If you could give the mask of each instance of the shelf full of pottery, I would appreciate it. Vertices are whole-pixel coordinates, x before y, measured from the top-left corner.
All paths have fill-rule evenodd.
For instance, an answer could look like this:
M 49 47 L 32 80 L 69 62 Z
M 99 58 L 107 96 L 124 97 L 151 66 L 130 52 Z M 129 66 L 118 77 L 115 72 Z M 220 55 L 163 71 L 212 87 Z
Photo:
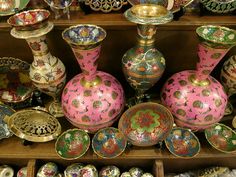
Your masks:
M 121 63 L 123 72 L 127 81 L 135 91 L 135 95 L 131 98 L 125 98 L 125 91 L 119 81 L 109 73 L 97 70 L 98 60 L 100 55 L 102 43 L 108 33 L 101 27 L 91 24 L 79 24 L 65 29 L 62 33 L 62 38 L 71 48 L 80 66 L 82 73 L 75 75 L 70 81 L 66 82 L 66 72 L 70 72 L 70 68 L 66 68 L 60 59 L 51 54 L 48 46 L 46 36 L 53 28 L 53 23 L 48 20 L 50 14 L 47 10 L 39 9 L 20 12 L 10 17 L 7 22 L 12 26 L 10 33 L 14 38 L 26 40 L 33 54 L 34 61 L 30 64 L 19 59 L 5 57 L 0 60 L 1 84 L 1 101 L 6 104 L 0 104 L 2 113 L 1 118 L 1 138 L 10 138 L 13 134 L 28 142 L 40 143 L 55 140 L 55 150 L 59 158 L 66 160 L 72 160 L 82 158 L 90 148 L 98 157 L 108 159 L 118 157 L 128 148 L 135 146 L 142 147 L 147 147 L 159 144 L 161 150 L 165 147 L 175 156 L 184 158 L 197 157 L 202 148 L 196 132 L 204 132 L 205 138 L 213 148 L 224 153 L 234 153 L 236 149 L 236 132 L 229 126 L 219 123 L 223 116 L 232 113 L 233 107 L 228 101 L 228 97 L 234 93 L 235 84 L 235 56 L 226 62 L 221 72 L 222 84 L 214 78 L 210 74 L 217 64 L 236 43 L 236 31 L 222 26 L 207 25 L 198 27 L 195 32 L 199 38 L 198 53 L 199 61 L 195 70 L 185 70 L 177 73 L 170 77 L 163 86 L 160 94 L 161 103 L 154 102 L 151 95 L 145 93 L 156 84 L 163 74 L 166 66 L 164 55 L 155 48 L 155 34 L 158 26 L 172 21 L 173 14 L 161 5 L 140 4 L 128 9 L 124 14 L 128 21 L 137 24 L 138 38 L 137 44 L 123 55 Z M 47 108 L 41 106 L 35 107 L 30 107 L 33 93 L 38 93 L 37 91 L 44 93 L 52 97 L 52 101 Z M 60 124 L 60 119 L 65 119 L 75 127 L 71 129 Z M 118 127 L 111 127 L 118 122 Z M 236 127 L 235 119 L 232 126 Z

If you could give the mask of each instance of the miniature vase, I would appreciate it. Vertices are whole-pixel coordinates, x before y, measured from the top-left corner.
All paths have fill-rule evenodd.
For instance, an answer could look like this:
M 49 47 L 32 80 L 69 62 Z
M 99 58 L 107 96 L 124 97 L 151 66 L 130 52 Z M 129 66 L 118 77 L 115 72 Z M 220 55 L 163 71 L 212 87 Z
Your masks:
M 62 94 L 62 107 L 65 115 L 72 124 L 91 133 L 94 133 L 100 129 L 112 125 L 116 120 L 122 111 L 125 103 L 124 92 L 122 86 L 114 77 L 107 73 L 101 71 L 97 71 L 97 64 L 101 49 L 101 43 L 106 36 L 105 30 L 95 25 L 76 25 L 78 26 L 73 26 L 65 30 L 62 35 L 64 39 L 71 47 L 80 66 L 82 73 L 75 76 L 66 84 Z
M 136 92 L 136 103 L 140 102 L 144 96 L 145 91 L 152 87 L 161 77 L 165 69 L 165 60 L 162 54 L 155 47 L 155 36 L 158 24 L 163 24 L 171 21 L 173 17 L 172 13 L 167 10 L 162 6 L 152 4 L 139 4 L 141 5 L 136 5 L 129 9 L 125 13 L 125 17 L 130 21 L 137 24 L 138 38 L 138 43 L 132 48 L 127 51 L 124 55 L 122 59 L 122 66 L 125 77 L 131 86 Z
M 189 128 L 196 131 L 205 129 L 215 123 L 220 121 L 224 114 L 227 102 L 227 96 L 222 85 L 214 78 L 209 75 L 214 68 L 230 49 L 232 47 L 236 44 L 236 32 L 228 28 L 219 26 L 207 26 L 202 26 L 197 28 L 196 32 L 199 36 L 200 42 L 198 46 L 198 56 L 200 60 L 197 64 L 197 70 L 188 70 L 177 73 L 168 79 L 163 88 L 161 94 L 161 102 L 170 109 L 175 118 L 175 123 L 179 126 Z

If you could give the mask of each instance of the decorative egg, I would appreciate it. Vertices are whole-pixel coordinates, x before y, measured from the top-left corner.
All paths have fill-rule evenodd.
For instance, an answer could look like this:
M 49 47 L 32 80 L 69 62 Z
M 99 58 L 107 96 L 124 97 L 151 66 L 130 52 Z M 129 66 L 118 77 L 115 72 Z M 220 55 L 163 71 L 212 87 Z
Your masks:
M 58 173 L 58 168 L 56 164 L 52 162 L 49 162 L 40 167 L 40 169 L 38 171 L 36 176 L 39 177 L 55 177 Z
M 101 169 L 99 173 L 99 177 L 118 177 L 120 176 L 120 172 L 119 168 L 113 165 L 109 166 L 106 166 Z
M 78 177 L 98 177 L 98 172 L 95 166 L 91 165 L 86 165 L 85 167 L 81 168 L 80 172 Z
M 155 177 L 150 173 L 145 173 L 140 177 Z
M 130 173 L 132 177 L 141 177 L 143 174 L 144 173 L 143 170 L 137 167 L 133 167 L 129 170 L 129 174 Z
M 128 172 L 123 172 L 120 177 L 132 177 L 130 173 Z
M 22 167 L 17 173 L 17 177 L 27 177 L 27 167 Z
M 85 166 L 81 163 L 75 163 L 71 165 L 66 168 L 64 172 L 64 176 L 67 177 L 79 177 L 80 173 L 80 170 Z

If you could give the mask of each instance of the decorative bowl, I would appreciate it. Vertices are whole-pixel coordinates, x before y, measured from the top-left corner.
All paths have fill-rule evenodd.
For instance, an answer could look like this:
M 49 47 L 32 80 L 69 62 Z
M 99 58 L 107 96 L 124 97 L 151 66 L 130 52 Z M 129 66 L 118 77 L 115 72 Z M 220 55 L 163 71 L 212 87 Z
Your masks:
M 98 177 L 98 172 L 95 166 L 90 164 L 89 164 L 85 166 L 81 169 L 78 177 Z
M 79 177 L 80 171 L 85 165 L 81 163 L 74 163 L 74 164 L 67 166 L 67 167 L 64 172 L 64 176 L 67 177 Z
M 190 130 L 182 128 L 176 127 L 174 128 L 173 128 L 171 132 L 165 140 L 166 147 L 167 147 L 170 152 L 174 155 L 178 157 L 188 158 L 196 156 L 200 151 L 200 143 L 198 139 Z
M 6 105 L 2 104 L 0 104 L 0 140 L 4 138 L 7 138 L 13 135 L 11 131 L 9 129 L 7 123 L 4 122 L 5 115 L 6 116 L 10 116 L 16 112 L 10 107 Z
M 20 31 L 29 31 L 39 29 L 43 27 L 47 26 L 50 13 L 48 10 L 40 9 L 34 9 L 36 10 L 31 10 L 25 11 L 18 13 L 13 16 L 10 17 L 7 21 L 9 24 L 17 30 Z
M 205 135 L 207 140 L 213 148 L 214 148 L 222 152 L 228 153 L 232 153 L 236 152 L 236 132 L 234 131 L 229 127 L 225 125 L 220 123 L 217 123 L 213 125 L 205 130 Z
M 135 167 L 131 167 L 133 168 L 129 169 L 129 172 L 131 176 L 140 177 L 144 174 L 143 170 L 141 168 Z
M 59 172 L 58 167 L 55 163 L 51 162 L 49 162 L 47 163 L 42 166 L 41 166 L 36 175 L 36 177 L 53 177 L 57 176 L 58 172 Z
M 100 130 L 95 134 L 92 140 L 92 147 L 94 152 L 99 156 L 103 158 L 113 158 L 118 156 L 122 154 L 126 147 L 127 142 L 123 134 L 117 129 L 112 127 L 108 127 Z
M 44 0 L 49 6 L 54 8 L 57 9 L 64 9 L 68 7 L 72 4 L 73 0 Z
M 69 129 L 61 134 L 57 140 L 55 144 L 55 148 L 58 155 L 62 158 L 66 160 L 70 160 L 77 159 L 81 157 L 86 153 L 89 148 L 90 144 L 90 138 L 88 134 L 83 130 L 79 129 Z
M 118 126 L 121 131 L 126 137 L 131 144 L 138 146 L 151 146 L 157 144 L 157 143 L 162 141 L 168 136 L 172 129 L 173 125 L 173 117 L 169 110 L 165 107 L 160 104 L 149 102 L 145 103 L 138 104 L 130 108 L 124 112 L 119 121 L 119 125 Z
M 4 102 L 5 103 L 18 103 L 23 102 L 30 98 L 32 96 L 33 90 L 33 85 L 29 77 L 29 71 L 30 65 L 26 62 L 19 59 L 8 57 L 2 57 L 4 58 L 0 58 L 0 101 Z
M 20 169 L 17 173 L 17 177 L 27 177 L 27 167 L 24 167 L 20 168 Z
M 20 11 L 26 7 L 30 0 L 0 0 L 0 16 L 6 16 L 14 14 L 18 11 Z
M 106 166 L 101 169 L 99 173 L 99 177 L 120 177 L 120 172 L 119 168 L 113 165 L 108 165 L 110 166 Z

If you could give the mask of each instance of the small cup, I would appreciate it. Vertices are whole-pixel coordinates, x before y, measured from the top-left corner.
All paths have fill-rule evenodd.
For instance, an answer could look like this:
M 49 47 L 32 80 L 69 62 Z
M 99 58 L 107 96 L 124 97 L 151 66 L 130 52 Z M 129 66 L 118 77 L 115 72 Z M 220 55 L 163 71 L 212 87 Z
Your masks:
M 14 175 L 14 171 L 10 166 L 6 165 L 2 165 L 1 167 L 0 165 L 0 177 L 13 177 Z

